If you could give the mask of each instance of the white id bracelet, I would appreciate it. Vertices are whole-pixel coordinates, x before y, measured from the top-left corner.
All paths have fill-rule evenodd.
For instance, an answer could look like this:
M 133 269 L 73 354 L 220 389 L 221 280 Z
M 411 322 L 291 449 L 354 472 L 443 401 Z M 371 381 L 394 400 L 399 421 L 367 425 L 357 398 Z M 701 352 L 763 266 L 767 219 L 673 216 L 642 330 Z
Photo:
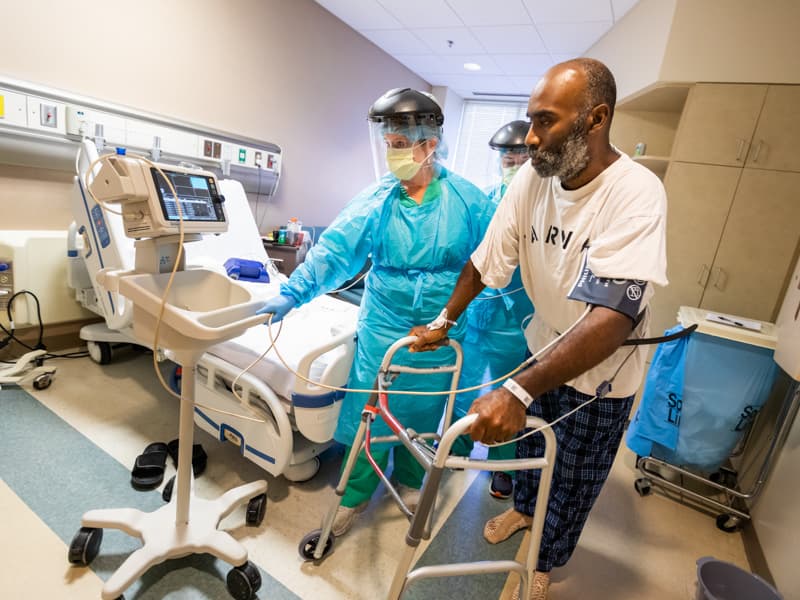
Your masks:
M 428 330 L 436 330 L 441 329 L 449 325 L 453 326 L 457 325 L 457 321 L 449 320 L 448 317 L 448 312 L 446 308 L 444 308 L 437 317 L 436 319 L 426 325 Z
M 527 409 L 533 401 L 533 399 L 529 393 L 519 384 L 513 379 L 509 378 L 503 383 L 503 387 L 512 393 L 524 406 Z

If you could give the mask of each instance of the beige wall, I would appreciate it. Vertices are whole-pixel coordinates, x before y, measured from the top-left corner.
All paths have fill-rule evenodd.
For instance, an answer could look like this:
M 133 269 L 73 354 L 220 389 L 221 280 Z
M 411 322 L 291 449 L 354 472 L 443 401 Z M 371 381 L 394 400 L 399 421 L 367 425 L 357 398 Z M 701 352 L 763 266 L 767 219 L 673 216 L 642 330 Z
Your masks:
M 800 69 L 797 64 L 800 53 L 800 38 L 797 34 L 800 23 L 800 1 L 790 0 L 678 0 L 672 31 L 659 78 L 664 81 L 800 83 Z
M 586 55 L 605 61 L 614 73 L 618 84 L 618 98 L 623 101 L 645 88 L 664 82 L 687 82 L 800 83 L 800 70 L 797 66 L 797 58 L 800 54 L 800 37 L 796 34 L 800 18 L 800 3 L 795 0 L 765 0 L 755 3 L 751 0 L 641 0 L 619 23 L 587 51 Z
M 614 74 L 618 88 L 618 99 L 622 100 L 654 82 L 658 79 L 666 47 L 669 39 L 675 7 L 678 0 L 640 0 L 613 28 L 587 51 L 584 55 L 604 61 Z
M 295 215 L 308 224 L 327 224 L 354 194 L 374 179 L 366 120 L 368 106 L 388 88 L 407 86 L 427 90 L 431 86 L 310 0 L 139 0 L 135 3 L 94 0 L 72 2 L 0 0 L 0 71 L 1 75 L 277 143 L 284 151 L 283 175 L 279 190 L 268 207 L 263 229 Z M 54 197 L 31 190 L 30 172 L 0 171 L 0 229 L 66 228 L 68 221 L 68 195 Z M 18 186 L 24 198 L 36 198 L 20 206 Z M 41 190 L 54 191 L 46 181 Z

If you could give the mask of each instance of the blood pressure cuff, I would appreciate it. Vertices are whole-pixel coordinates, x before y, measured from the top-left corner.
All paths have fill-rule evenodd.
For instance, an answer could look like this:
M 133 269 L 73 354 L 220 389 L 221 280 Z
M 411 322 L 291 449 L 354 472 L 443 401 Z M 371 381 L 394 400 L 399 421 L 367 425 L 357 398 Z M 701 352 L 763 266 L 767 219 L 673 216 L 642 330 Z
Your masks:
M 603 306 L 624 314 L 630 318 L 636 323 L 642 311 L 641 306 L 647 284 L 647 281 L 597 277 L 584 261 L 583 269 L 567 298 L 589 304 Z

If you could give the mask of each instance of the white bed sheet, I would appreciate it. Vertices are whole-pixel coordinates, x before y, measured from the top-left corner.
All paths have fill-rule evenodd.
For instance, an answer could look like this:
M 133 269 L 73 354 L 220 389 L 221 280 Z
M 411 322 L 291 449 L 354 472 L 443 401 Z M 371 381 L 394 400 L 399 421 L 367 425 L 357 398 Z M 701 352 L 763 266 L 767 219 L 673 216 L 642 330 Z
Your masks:
M 296 370 L 301 359 L 315 348 L 321 346 L 346 331 L 355 331 L 358 307 L 349 303 L 326 296 L 322 296 L 290 312 L 282 321 L 283 325 L 276 346 L 278 351 L 291 368 Z M 264 352 L 270 345 L 269 333 L 266 325 L 251 328 L 241 336 L 209 348 L 208 353 L 243 369 Z M 274 348 L 247 372 L 264 381 L 280 396 L 290 399 L 297 377 L 282 364 Z M 341 347 L 322 356 L 313 363 L 310 372 L 311 379 L 318 378 L 330 360 L 345 350 Z M 280 324 L 274 324 L 272 328 L 273 336 L 277 336 Z

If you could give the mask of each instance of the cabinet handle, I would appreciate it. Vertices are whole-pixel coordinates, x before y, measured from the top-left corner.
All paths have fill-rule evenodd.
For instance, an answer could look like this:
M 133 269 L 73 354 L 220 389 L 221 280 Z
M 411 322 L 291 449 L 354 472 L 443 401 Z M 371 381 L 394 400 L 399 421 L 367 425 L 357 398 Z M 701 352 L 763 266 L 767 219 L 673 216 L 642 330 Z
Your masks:
M 737 151 L 735 161 L 741 161 L 743 157 L 743 152 L 745 148 L 746 140 L 742 138 L 737 138 Z
M 716 274 L 714 280 L 713 285 L 716 289 L 723 292 L 726 286 L 728 277 L 726 272 L 720 267 L 715 267 Z
M 708 266 L 705 264 L 703 264 L 700 271 L 698 275 L 697 282 L 701 287 L 705 287 L 707 283 L 710 272 Z
M 763 139 L 758 141 L 758 143 L 753 153 L 752 162 L 754 163 L 758 162 L 759 157 L 760 153 L 763 143 Z

